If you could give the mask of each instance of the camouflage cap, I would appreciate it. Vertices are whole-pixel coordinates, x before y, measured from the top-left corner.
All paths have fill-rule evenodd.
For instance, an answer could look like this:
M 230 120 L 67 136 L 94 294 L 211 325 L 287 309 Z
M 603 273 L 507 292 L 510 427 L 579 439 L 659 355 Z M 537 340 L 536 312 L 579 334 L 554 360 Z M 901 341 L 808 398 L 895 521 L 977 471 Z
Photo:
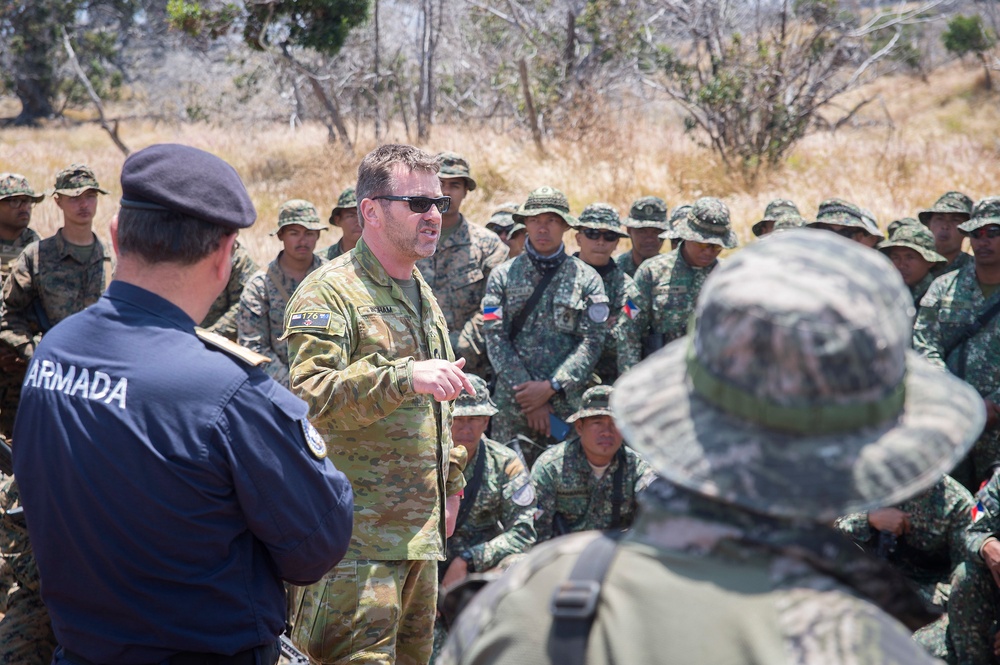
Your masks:
M 279 212 L 277 230 L 270 235 L 275 235 L 281 228 L 292 225 L 300 225 L 309 230 L 326 231 L 327 225 L 320 221 L 316 207 L 309 201 L 298 199 L 292 199 L 281 205 Z
M 976 203 L 972 211 L 970 219 L 957 227 L 964 234 L 968 234 L 977 229 L 989 225 L 1000 224 L 1000 197 L 996 196 L 990 196 L 983 199 Z
M 524 223 L 527 217 L 539 215 L 547 212 L 555 214 L 562 218 L 570 227 L 575 226 L 576 220 L 569 212 L 568 199 L 562 191 L 548 186 L 543 186 L 531 192 L 526 201 L 512 216 L 515 222 Z
M 863 218 L 863 213 L 861 207 L 842 199 L 835 198 L 822 201 L 819 206 L 816 220 L 807 224 L 811 226 L 821 224 L 829 224 L 862 229 L 867 232 L 869 230 Z
M 476 190 L 477 185 L 476 181 L 472 178 L 469 165 L 466 159 L 456 153 L 450 152 L 440 152 L 435 158 L 439 166 L 438 178 L 445 179 L 462 178 L 466 181 L 467 189 L 470 191 Z
M 661 239 L 675 240 L 680 238 L 676 230 L 679 222 L 685 219 L 691 210 L 691 206 L 686 204 L 676 207 L 671 213 L 668 222 L 668 228 L 657 236 Z
M 973 200 L 964 193 L 956 191 L 949 191 L 938 198 L 934 205 L 929 208 L 918 213 L 919 221 L 924 224 L 929 224 L 931 216 L 935 213 L 954 214 L 964 215 L 967 221 L 972 216 L 973 208 Z
M 740 251 L 712 272 L 702 288 L 692 322 L 691 334 L 664 347 L 618 379 L 610 402 L 625 439 L 667 480 L 708 497 L 767 515 L 826 522 L 844 514 L 898 503 L 932 486 L 970 451 L 986 420 L 982 398 L 970 385 L 937 368 L 910 348 L 913 301 L 898 272 L 883 255 L 834 234 L 790 229 Z
M 479 376 L 472 374 L 466 374 L 475 391 L 475 397 L 464 391 L 455 401 L 452 411 L 453 416 L 457 417 L 478 416 L 492 416 L 499 412 L 492 399 L 486 382 Z
M 876 248 L 888 255 L 888 250 L 894 247 L 901 247 L 910 249 L 917 252 L 922 258 L 932 263 L 947 263 L 947 259 L 936 252 L 934 236 L 925 226 L 914 220 L 914 224 L 907 224 L 897 227 L 892 237 L 879 243 Z
M 579 229 L 586 228 L 590 228 L 602 230 L 613 231 L 622 237 L 626 237 L 627 233 L 625 232 L 621 223 L 619 213 L 611 205 L 604 203 L 594 203 L 587 206 L 578 217 L 575 228 Z
M 340 211 L 357 209 L 357 200 L 354 186 L 350 186 L 342 191 L 338 198 L 337 204 L 332 210 L 329 219 L 330 225 L 335 225 L 335 218 Z
M 84 164 L 72 164 L 57 173 L 53 192 L 70 197 L 78 196 L 91 189 L 107 195 L 108 191 L 101 188 L 92 169 Z
M 624 221 L 625 226 L 629 228 L 654 228 L 666 230 L 670 227 L 667 218 L 668 209 L 665 200 L 654 196 L 646 196 L 638 199 L 632 203 L 628 217 Z
M 584 393 L 581 399 L 581 407 L 565 420 L 568 424 L 584 418 L 595 416 L 612 416 L 612 411 L 609 402 L 613 389 L 610 385 L 599 385 L 590 388 Z
M 736 235 L 731 226 L 729 210 L 723 202 L 717 198 L 711 197 L 702 197 L 693 203 L 687 214 L 675 226 L 675 237 L 684 240 L 719 245 L 727 249 L 735 248 L 738 244 Z
M 764 227 L 767 222 L 772 222 L 776 223 L 780 217 L 797 217 L 801 220 L 801 214 L 795 203 L 786 199 L 774 199 L 766 206 L 763 218 L 752 226 L 752 232 L 756 237 L 760 237 Z
M 893 239 L 894 235 L 902 226 L 911 225 L 919 225 L 920 223 L 916 218 L 910 217 L 905 217 L 893 221 L 889 225 L 887 229 L 888 236 L 890 240 Z
M 505 230 L 509 231 L 510 227 L 515 224 L 512 215 L 518 211 L 519 204 L 515 202 L 507 202 L 500 205 L 492 214 L 490 219 L 485 225 L 487 229 L 494 231 Z
M 17 196 L 26 196 L 36 203 L 44 199 L 44 193 L 36 193 L 31 187 L 26 178 L 22 175 L 14 173 L 0 173 L 0 200 Z

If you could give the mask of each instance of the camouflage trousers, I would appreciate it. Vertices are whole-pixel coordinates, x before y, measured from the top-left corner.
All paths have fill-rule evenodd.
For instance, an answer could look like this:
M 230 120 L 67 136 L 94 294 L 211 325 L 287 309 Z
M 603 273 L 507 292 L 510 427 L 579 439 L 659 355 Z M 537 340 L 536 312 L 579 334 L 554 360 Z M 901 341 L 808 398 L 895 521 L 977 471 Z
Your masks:
M 952 664 L 965 665 L 987 665 L 995 662 L 993 655 L 993 639 L 995 620 L 1000 604 L 1000 594 L 989 571 L 981 563 L 966 561 L 956 567 L 951 580 L 951 591 L 947 603 L 948 615 L 918 631 L 915 637 L 930 653 Z
M 292 603 L 292 642 L 314 662 L 324 665 L 355 663 L 387 665 L 426 665 L 431 657 L 437 596 L 437 561 L 394 561 L 344 560 L 332 569 L 316 584 L 296 590 Z

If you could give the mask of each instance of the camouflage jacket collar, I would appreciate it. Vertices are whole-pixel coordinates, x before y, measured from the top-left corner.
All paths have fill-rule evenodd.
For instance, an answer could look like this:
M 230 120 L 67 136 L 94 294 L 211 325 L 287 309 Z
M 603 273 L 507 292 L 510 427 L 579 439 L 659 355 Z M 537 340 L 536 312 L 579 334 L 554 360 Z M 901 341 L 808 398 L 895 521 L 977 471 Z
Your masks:
M 269 279 L 276 283 L 280 280 L 294 280 L 281 268 L 280 259 L 283 253 L 282 249 L 276 258 L 269 263 L 266 272 Z M 306 273 L 307 276 L 323 264 L 323 259 L 314 254 L 312 258 L 312 262 Z
M 415 314 L 415 308 L 396 281 L 390 277 L 385 269 L 362 238 L 358 242 L 354 249 L 354 259 L 358 261 L 362 269 L 373 281 L 381 286 L 392 289 L 393 296 L 402 303 Z M 435 326 L 434 315 L 435 308 L 426 305 L 434 300 L 434 294 L 416 267 L 414 267 L 411 274 L 420 286 L 421 297 L 424 302 L 423 313 L 423 322 L 428 326 Z
M 65 240 L 62 229 L 59 229 L 53 237 L 55 243 L 58 256 L 61 260 L 69 257 L 73 257 L 72 249 L 73 245 Z M 96 235 L 92 231 L 92 236 L 94 239 L 94 248 L 88 263 L 90 265 L 103 262 L 105 257 L 103 244 L 99 240 Z

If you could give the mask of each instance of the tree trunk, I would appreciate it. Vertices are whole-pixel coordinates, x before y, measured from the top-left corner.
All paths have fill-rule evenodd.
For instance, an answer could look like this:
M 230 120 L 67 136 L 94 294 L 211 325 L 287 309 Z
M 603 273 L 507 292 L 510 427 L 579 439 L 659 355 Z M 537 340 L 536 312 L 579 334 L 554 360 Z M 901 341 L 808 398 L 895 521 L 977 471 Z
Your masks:
M 985 53 L 981 52 L 978 54 L 984 66 L 985 80 L 985 86 L 986 90 L 991 91 L 993 88 L 988 59 Z
M 40 119 L 52 117 L 54 112 L 51 100 L 54 95 L 47 85 L 37 80 L 25 77 L 16 77 L 15 82 L 15 93 L 22 105 L 21 111 L 14 121 L 14 125 L 25 126 L 32 126 L 37 125 Z

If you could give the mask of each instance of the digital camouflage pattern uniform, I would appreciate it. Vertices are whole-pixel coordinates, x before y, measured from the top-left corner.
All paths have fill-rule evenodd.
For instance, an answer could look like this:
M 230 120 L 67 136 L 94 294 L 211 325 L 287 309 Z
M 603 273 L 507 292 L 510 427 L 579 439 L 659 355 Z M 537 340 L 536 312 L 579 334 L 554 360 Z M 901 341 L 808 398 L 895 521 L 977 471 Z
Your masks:
M 280 264 L 283 251 L 268 266 L 266 270 L 258 272 L 249 280 L 241 295 L 240 306 L 237 322 L 239 344 L 269 358 L 271 362 L 264 365 L 266 373 L 284 386 L 288 388 L 288 367 L 287 344 L 283 339 L 285 306 L 301 281 L 286 274 Z M 305 200 L 292 200 L 282 205 L 279 214 L 278 230 L 289 225 L 299 225 L 309 230 L 325 230 L 325 226 L 319 219 L 315 206 Z M 312 264 L 307 271 L 307 275 L 327 261 L 315 255 Z
M 329 224 L 335 225 L 335 218 L 338 213 L 343 210 L 357 207 L 357 201 L 354 187 L 348 187 L 340 193 L 337 204 L 330 213 Z M 331 260 L 345 253 L 341 246 L 341 241 L 338 242 L 323 250 L 316 253 L 327 260 Z
M 500 412 L 493 420 L 492 438 L 506 442 L 521 433 L 545 448 L 559 441 L 531 430 L 514 396 L 514 386 L 529 381 L 557 381 L 562 388 L 550 400 L 555 416 L 563 420 L 572 414 L 589 384 L 604 343 L 610 311 L 602 280 L 595 270 L 576 257 L 566 256 L 562 247 L 555 257 L 538 259 L 528 239 L 525 253 L 497 267 L 490 276 L 483 302 L 484 334 L 491 363 L 497 373 L 495 400 Z M 515 219 L 522 223 L 524 216 L 553 212 L 569 223 L 574 222 L 563 193 L 548 186 L 533 191 Z M 512 321 L 521 313 L 543 276 L 543 270 L 557 271 L 515 339 L 510 338 Z M 538 454 L 535 448 L 523 451 L 529 466 Z
M 928 209 L 918 212 L 919 223 L 929 226 L 930 220 L 934 213 L 957 214 L 965 217 L 966 222 L 971 217 L 974 206 L 973 200 L 964 193 L 956 191 L 949 191 L 944 194 Z M 933 276 L 937 277 L 957 270 L 967 265 L 972 265 L 974 258 L 966 252 L 961 252 L 950 262 L 932 269 Z
M 970 662 L 963 656 L 972 652 L 969 642 L 970 632 L 962 627 L 962 617 L 949 628 L 949 619 L 953 614 L 949 601 L 952 587 L 965 576 L 966 544 L 966 531 L 972 521 L 973 496 L 958 481 L 946 476 L 943 480 L 929 490 L 894 506 L 909 515 L 910 530 L 897 538 L 886 560 L 911 581 L 926 601 L 949 611 L 942 618 L 917 632 L 915 638 L 930 654 L 953 662 L 961 655 L 962 662 Z M 859 512 L 838 519 L 835 526 L 871 554 L 877 554 L 880 544 L 880 533 L 868 522 L 868 512 Z
M 208 313 L 198 326 L 223 336 L 235 342 L 238 338 L 238 331 L 237 320 L 239 313 L 241 295 L 249 279 L 260 269 L 242 246 L 237 246 L 232 257 L 232 267 L 231 274 L 226 287 L 212 304 Z
M 966 575 L 953 585 L 949 608 L 952 637 L 956 649 L 949 661 L 963 665 L 996 662 L 993 656 L 993 645 L 997 619 L 1000 614 L 1000 591 L 981 555 L 982 548 L 988 540 L 994 540 L 1000 537 L 1000 474 L 996 474 L 977 492 L 975 510 L 972 516 L 972 522 L 965 535 L 966 561 Z
M 1000 291 L 995 292 L 988 300 L 984 298 L 972 263 L 935 280 L 921 301 L 913 331 L 913 347 L 935 364 L 948 370 L 974 387 L 984 399 L 1000 404 L 1000 374 L 996 370 L 1000 360 L 1000 316 L 993 316 L 977 334 L 945 354 L 966 328 L 974 322 L 978 315 L 1000 299 Z M 980 483 L 989 477 L 993 463 L 1000 458 L 1000 430 L 995 428 L 984 431 L 966 464 L 951 474 L 971 491 L 977 490 Z M 977 204 L 972 218 L 958 228 L 966 233 L 989 224 L 1000 224 L 1000 197 L 987 197 Z
M 875 248 L 889 256 L 889 249 L 896 247 L 901 247 L 917 252 L 922 258 L 931 263 L 939 265 L 947 262 L 946 258 L 935 251 L 935 245 L 933 236 L 927 228 L 918 224 L 902 224 L 893 229 L 888 240 L 881 241 Z M 908 287 L 913 299 L 914 306 L 918 306 L 935 278 L 933 268 L 925 277 L 913 286 Z
M 354 250 L 317 269 L 305 279 L 285 309 L 291 389 L 310 405 L 310 419 L 325 441 L 331 458 L 351 481 L 355 495 L 354 530 L 346 558 L 317 583 L 298 592 L 292 608 L 293 641 L 317 663 L 340 662 L 352 653 L 366 662 L 425 662 L 430 658 L 437 583 L 436 562 L 445 556 L 444 501 L 463 487 L 464 448 L 452 449 L 450 404 L 413 391 L 413 362 L 431 359 L 454 360 L 443 315 L 429 287 L 416 269 L 413 274 L 421 290 L 422 317 L 401 288 L 388 274 L 362 239 Z M 401 610 L 388 599 L 400 596 L 411 602 Z M 391 636 L 398 631 L 399 643 Z
M 667 205 L 663 199 L 653 196 L 646 196 L 638 199 L 632 203 L 629 215 L 624 222 L 625 228 L 652 228 L 659 229 L 663 232 L 671 231 L 671 226 L 667 219 Z M 634 277 L 639 265 L 636 263 L 631 248 L 618 256 L 615 260 L 619 268 L 630 277 Z
M 968 386 L 934 368 L 908 350 L 910 319 L 892 304 L 908 296 L 898 273 L 873 251 L 832 235 L 790 229 L 733 255 L 708 281 L 698 303 L 691 337 L 670 344 L 617 381 L 610 405 L 626 439 L 662 477 L 643 491 L 639 517 L 616 551 L 600 589 L 589 637 L 587 663 L 687 663 L 906 664 L 934 662 L 909 635 L 931 618 L 919 597 L 890 566 L 869 556 L 828 525 L 836 516 L 895 503 L 928 489 L 967 451 L 986 418 L 979 397 Z M 459 619 L 438 663 L 560 663 L 550 608 L 557 590 L 586 588 L 584 579 L 572 587 L 564 585 L 583 548 L 596 536 L 575 534 L 538 545 L 529 556 L 473 600 Z

